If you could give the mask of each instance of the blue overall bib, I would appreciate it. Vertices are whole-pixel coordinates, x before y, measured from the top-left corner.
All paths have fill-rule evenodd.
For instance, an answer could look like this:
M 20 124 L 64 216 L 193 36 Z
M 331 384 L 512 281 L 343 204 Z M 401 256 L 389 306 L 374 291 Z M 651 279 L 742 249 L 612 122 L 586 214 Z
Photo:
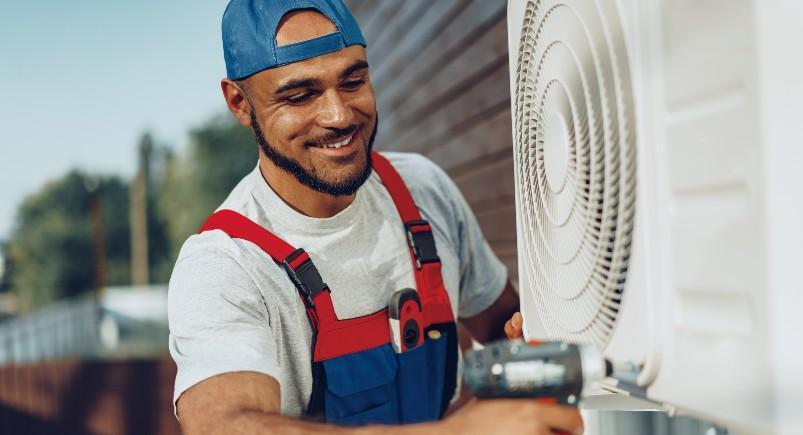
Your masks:
M 231 237 L 252 241 L 283 267 L 296 287 L 303 302 L 313 332 L 312 349 L 313 386 L 306 416 L 341 425 L 390 424 L 416 423 L 437 420 L 443 416 L 455 391 L 457 366 L 457 341 L 455 321 L 441 274 L 441 266 L 431 228 L 422 218 L 408 189 L 389 161 L 377 153 L 372 153 L 372 166 L 387 189 L 400 215 L 407 238 L 420 303 L 424 343 L 397 353 L 391 344 L 388 309 L 352 319 L 338 319 L 334 310 L 329 289 L 305 251 L 295 248 L 249 219 L 231 210 L 221 210 L 212 215 L 203 225 L 200 232 L 221 229 Z

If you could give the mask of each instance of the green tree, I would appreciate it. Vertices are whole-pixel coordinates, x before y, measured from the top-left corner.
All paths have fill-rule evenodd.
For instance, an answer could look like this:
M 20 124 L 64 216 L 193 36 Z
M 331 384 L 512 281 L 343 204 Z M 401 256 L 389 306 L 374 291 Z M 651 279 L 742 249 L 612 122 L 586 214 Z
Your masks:
M 63 177 L 48 183 L 38 192 L 27 197 L 17 211 L 16 223 L 6 249 L 12 271 L 11 290 L 17 295 L 22 311 L 29 311 L 62 298 L 74 296 L 92 289 L 98 284 L 98 275 L 105 285 L 129 285 L 131 280 L 130 202 L 129 185 L 117 177 L 94 177 L 78 171 L 73 171 Z M 150 167 L 148 198 L 148 248 L 152 282 L 165 282 L 168 278 L 181 245 L 221 203 L 237 182 L 257 164 L 257 147 L 250 131 L 242 127 L 227 114 L 214 117 L 191 131 L 189 147 L 175 156 L 166 146 L 155 146 L 147 163 Z M 100 227 L 102 244 L 99 252 L 97 237 L 93 237 L 93 197 L 100 216 Z M 146 132 L 141 141 L 153 141 Z
M 229 114 L 216 116 L 190 132 L 190 140 L 188 148 L 180 155 L 169 158 L 164 167 L 164 176 L 161 189 L 157 192 L 159 211 L 162 221 L 167 225 L 173 261 L 186 238 L 197 231 L 205 219 L 219 206 L 239 180 L 256 166 L 258 148 L 251 132 L 236 122 Z
M 124 285 L 130 281 L 129 272 L 130 250 L 128 216 L 128 186 L 118 177 L 91 177 L 79 171 L 72 171 L 64 177 L 46 184 L 40 191 L 27 197 L 17 211 L 16 222 L 9 241 L 7 253 L 14 268 L 11 286 L 19 301 L 22 311 L 28 311 L 62 298 L 73 296 L 92 289 L 97 283 L 98 273 L 110 285 Z M 91 210 L 93 194 L 97 200 L 100 222 L 103 259 L 96 258 L 97 245 L 93 246 Z M 97 270 L 99 264 L 104 270 Z

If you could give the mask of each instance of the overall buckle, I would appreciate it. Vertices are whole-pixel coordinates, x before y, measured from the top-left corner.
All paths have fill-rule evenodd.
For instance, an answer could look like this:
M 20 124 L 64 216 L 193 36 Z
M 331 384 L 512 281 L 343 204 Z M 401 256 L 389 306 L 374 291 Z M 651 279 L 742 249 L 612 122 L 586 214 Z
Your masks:
M 320 292 L 324 290 L 327 286 L 323 281 L 317 269 L 307 254 L 303 249 L 299 248 L 286 257 L 283 263 L 284 268 L 292 282 L 303 297 L 304 301 L 308 308 L 314 307 L 313 298 Z M 293 268 L 292 263 L 302 255 L 306 257 L 304 261 Z
M 423 264 L 440 262 L 430 224 L 424 220 L 414 220 L 404 224 L 406 232 L 408 244 L 414 255 L 417 269 L 421 269 Z

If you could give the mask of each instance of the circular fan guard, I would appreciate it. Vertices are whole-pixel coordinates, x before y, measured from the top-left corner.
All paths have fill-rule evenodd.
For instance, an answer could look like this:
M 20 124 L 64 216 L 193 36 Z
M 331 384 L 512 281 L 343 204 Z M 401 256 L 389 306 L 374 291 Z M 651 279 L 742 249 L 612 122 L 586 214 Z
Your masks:
M 630 254 L 635 213 L 636 157 L 632 93 L 621 23 L 613 0 L 544 1 L 527 0 L 519 49 L 515 98 L 515 155 L 519 188 L 520 250 L 524 261 L 520 273 L 526 274 L 545 333 L 552 338 L 606 346 L 620 308 Z

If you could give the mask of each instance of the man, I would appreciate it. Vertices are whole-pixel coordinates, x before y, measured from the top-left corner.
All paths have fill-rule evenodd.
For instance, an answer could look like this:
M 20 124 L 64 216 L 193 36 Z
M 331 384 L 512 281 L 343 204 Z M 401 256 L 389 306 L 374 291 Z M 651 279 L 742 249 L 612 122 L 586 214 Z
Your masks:
M 454 184 L 439 168 L 419 155 L 371 153 L 378 120 L 364 40 L 353 17 L 340 0 L 232 0 L 223 16 L 223 41 L 228 77 L 221 82 L 228 108 L 243 126 L 252 129 L 260 148 L 258 167 L 241 181 L 220 208 L 183 247 L 171 278 L 169 295 L 170 349 L 178 367 L 174 399 L 185 434 L 239 434 L 361 432 L 414 433 L 551 433 L 552 428 L 580 432 L 583 425 L 576 410 L 528 401 L 502 400 L 474 401 L 441 420 L 454 395 L 457 378 L 456 319 L 479 342 L 522 335 L 517 296 L 507 280 L 506 270 L 488 247 L 470 210 Z M 416 425 L 382 426 L 398 423 L 421 423 Z

